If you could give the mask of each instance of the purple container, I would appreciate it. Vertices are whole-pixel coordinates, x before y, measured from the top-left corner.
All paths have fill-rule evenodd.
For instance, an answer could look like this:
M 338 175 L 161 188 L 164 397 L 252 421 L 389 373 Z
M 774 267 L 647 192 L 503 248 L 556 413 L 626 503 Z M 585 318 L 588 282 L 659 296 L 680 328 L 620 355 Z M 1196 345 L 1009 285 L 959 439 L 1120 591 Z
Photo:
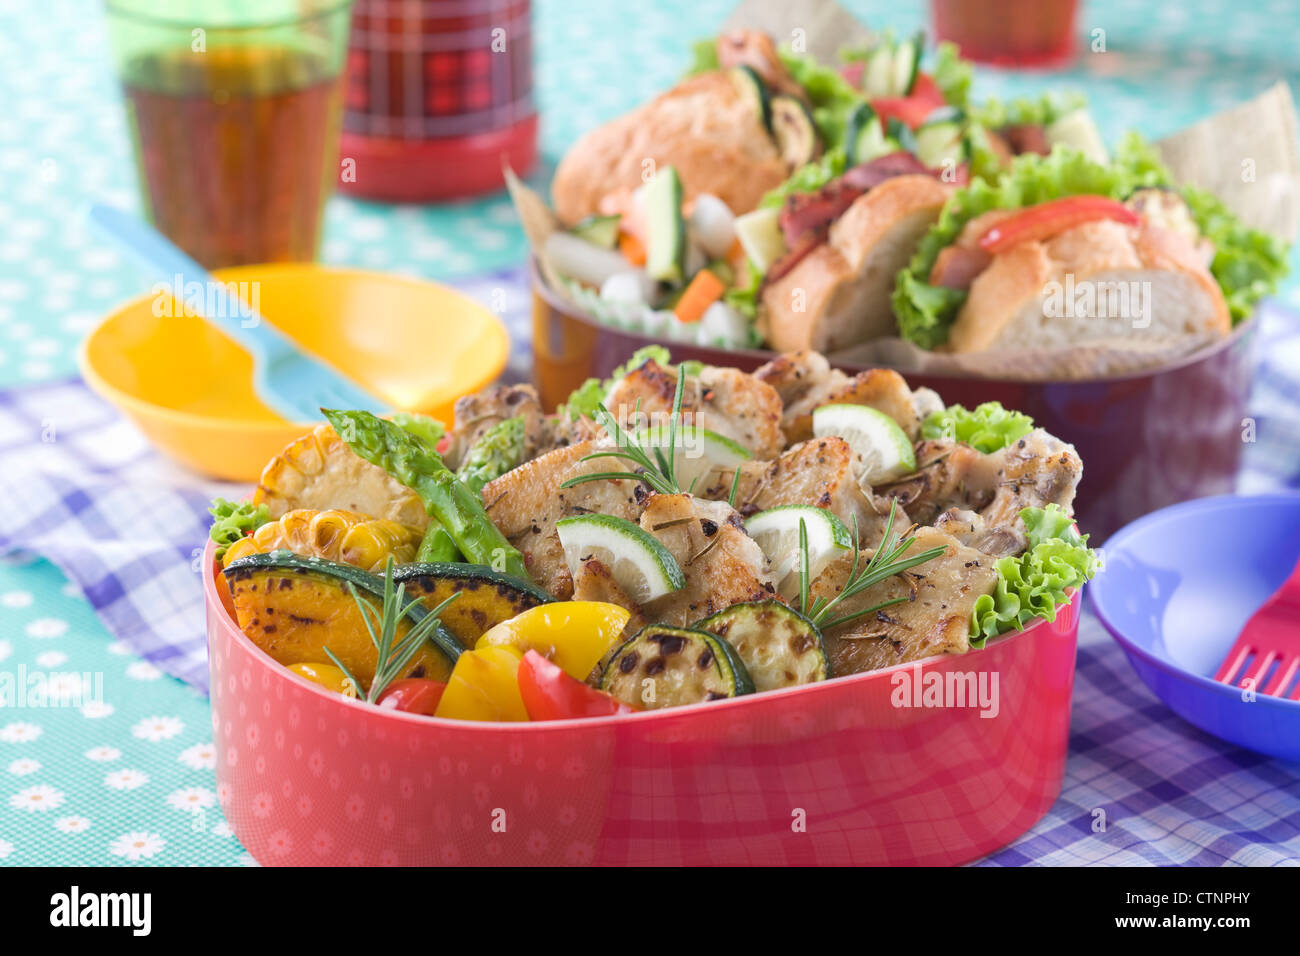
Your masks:
M 1076 446 L 1085 468 L 1075 507 L 1079 527 L 1100 543 L 1126 523 L 1155 510 L 1190 499 L 1232 491 L 1243 449 L 1243 426 L 1253 363 L 1252 348 L 1258 319 L 1252 317 L 1215 345 L 1188 358 L 1151 370 L 1107 379 L 1078 381 L 1014 381 L 904 372 L 910 385 L 932 387 L 946 403 L 972 407 L 990 399 L 1032 416 L 1038 426 Z M 676 358 L 753 370 L 774 356 L 769 350 L 729 350 L 662 340 L 605 326 L 573 309 L 551 292 L 534 267 L 532 271 L 534 380 L 546 408 L 560 403 L 589 376 L 606 377 L 636 349 L 655 343 L 669 347 Z M 855 373 L 871 366 L 841 362 L 841 369 Z

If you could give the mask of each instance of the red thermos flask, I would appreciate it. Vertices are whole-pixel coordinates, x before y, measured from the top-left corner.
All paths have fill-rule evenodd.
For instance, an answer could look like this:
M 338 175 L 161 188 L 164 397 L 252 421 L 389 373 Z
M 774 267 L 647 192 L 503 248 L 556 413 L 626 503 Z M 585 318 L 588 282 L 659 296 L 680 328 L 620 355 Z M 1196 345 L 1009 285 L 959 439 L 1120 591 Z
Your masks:
M 507 163 L 523 176 L 536 161 L 537 116 L 532 93 L 532 41 L 529 0 L 357 0 L 349 43 L 347 87 L 340 147 L 340 189 L 355 195 L 382 200 L 413 202 L 458 198 L 495 190 L 503 185 L 502 166 Z

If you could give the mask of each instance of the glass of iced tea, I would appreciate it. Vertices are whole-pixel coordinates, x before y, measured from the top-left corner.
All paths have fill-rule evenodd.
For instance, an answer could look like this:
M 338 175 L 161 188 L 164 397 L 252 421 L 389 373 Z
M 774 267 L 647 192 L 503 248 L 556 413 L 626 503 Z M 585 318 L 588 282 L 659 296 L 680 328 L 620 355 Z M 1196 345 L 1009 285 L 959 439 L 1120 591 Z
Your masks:
M 114 57 L 122 84 L 146 214 L 153 224 L 208 269 L 252 263 L 315 259 L 319 245 L 323 207 L 338 178 L 337 157 L 344 67 L 352 0 L 111 0 L 106 3 Z

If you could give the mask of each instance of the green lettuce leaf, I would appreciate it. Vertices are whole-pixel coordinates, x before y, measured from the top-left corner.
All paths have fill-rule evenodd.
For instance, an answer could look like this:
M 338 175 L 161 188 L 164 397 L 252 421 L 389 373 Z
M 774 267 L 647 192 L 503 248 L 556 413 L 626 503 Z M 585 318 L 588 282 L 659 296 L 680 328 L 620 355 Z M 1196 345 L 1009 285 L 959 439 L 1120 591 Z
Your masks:
M 1048 156 L 1022 155 L 995 183 L 977 180 L 952 195 L 934 226 L 927 232 L 908 266 L 899 273 L 892 299 L 901 336 L 926 349 L 946 342 L 949 330 L 967 294 L 930 286 L 928 278 L 940 251 L 950 245 L 969 221 L 991 209 L 1017 209 L 1072 195 L 1102 195 L 1122 201 L 1140 187 L 1172 187 L 1172 178 L 1153 147 L 1134 132 L 1117 143 L 1112 162 L 1103 166 L 1074 150 L 1058 147 Z M 1200 231 L 1216 245 L 1216 255 L 1210 269 L 1222 287 L 1235 320 L 1248 316 L 1260 298 L 1271 293 L 1288 270 L 1289 247 L 1283 240 L 1244 226 L 1220 201 L 1204 192 L 1190 187 L 1180 190 Z
M 811 57 L 797 55 L 783 49 L 779 55 L 791 76 L 807 93 L 814 123 L 827 149 L 843 148 L 849 116 L 857 105 L 865 100 L 860 90 L 855 89 L 836 67 L 823 65 Z
M 217 560 L 222 559 L 229 547 L 271 520 L 267 505 L 263 504 L 254 505 L 249 502 L 232 502 L 217 496 L 208 510 L 214 521 L 210 531 L 210 538 L 217 544 L 216 555 Z
M 969 106 L 971 85 L 973 80 L 973 66 L 971 62 L 961 58 L 955 44 L 945 42 L 938 45 L 935 52 L 935 58 L 930 72 L 947 103 L 966 111 Z
M 1020 556 L 1000 558 L 995 565 L 999 576 L 994 593 L 977 598 L 970 624 L 971 647 L 983 647 L 986 640 L 1013 629 L 1022 630 L 1030 622 L 1038 618 L 1055 621 L 1058 607 L 1068 602 L 1067 589 L 1076 589 L 1096 574 L 1101 566 L 1097 554 L 1087 547 L 1087 535 L 1080 535 L 1074 527 L 1072 518 L 1053 503 L 1045 508 L 1024 508 L 1019 514 L 1026 527 L 1028 547 Z
M 997 98 L 990 98 L 971 107 L 970 113 L 972 121 L 994 130 L 1010 125 L 1049 125 L 1063 116 L 1087 105 L 1086 97 L 1075 91 L 1062 93 L 1053 91 L 1034 97 L 1021 97 L 1006 102 Z
M 946 410 L 930 414 L 922 424 L 921 434 L 924 439 L 948 439 L 964 443 L 984 453 L 991 453 L 1000 450 L 1028 434 L 1033 428 L 1033 418 L 1020 412 L 1007 410 L 996 400 L 981 404 L 972 411 L 958 404 L 950 405 Z
M 783 206 L 788 197 L 794 194 L 813 193 L 844 173 L 847 165 L 845 150 L 839 146 L 828 150 L 819 158 L 795 170 L 787 180 L 765 194 L 759 202 L 758 208 L 778 208 Z

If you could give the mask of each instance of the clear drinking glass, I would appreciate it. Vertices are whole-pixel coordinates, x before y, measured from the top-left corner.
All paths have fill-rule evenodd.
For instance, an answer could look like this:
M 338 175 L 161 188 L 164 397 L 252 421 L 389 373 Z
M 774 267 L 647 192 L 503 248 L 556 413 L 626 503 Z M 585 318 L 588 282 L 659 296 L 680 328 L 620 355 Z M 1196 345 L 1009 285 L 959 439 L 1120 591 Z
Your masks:
M 107 15 L 114 58 L 122 84 L 145 210 L 152 223 L 207 268 L 253 263 L 315 259 L 319 244 L 324 203 L 336 184 L 343 75 L 352 0 L 129 0 L 107 0 Z

